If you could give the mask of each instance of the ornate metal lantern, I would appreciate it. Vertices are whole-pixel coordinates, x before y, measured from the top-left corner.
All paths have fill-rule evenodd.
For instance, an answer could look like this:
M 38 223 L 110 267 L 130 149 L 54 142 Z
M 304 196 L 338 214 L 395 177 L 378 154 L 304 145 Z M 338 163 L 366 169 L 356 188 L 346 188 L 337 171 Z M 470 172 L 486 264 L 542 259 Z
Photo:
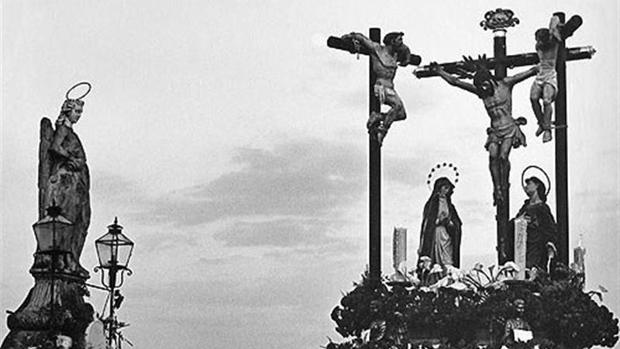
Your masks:
M 95 269 L 96 272 L 100 269 L 107 269 L 110 275 L 110 279 L 108 283 L 104 282 L 103 273 L 102 274 L 102 282 L 106 287 L 111 288 L 121 287 L 123 281 L 121 272 L 121 281 L 117 285 L 114 275 L 118 271 L 127 271 L 129 276 L 133 272 L 127 267 L 133 250 L 134 244 L 122 231 L 123 227 L 118 224 L 118 219 L 115 218 L 114 223 L 108 226 L 108 232 L 95 241 L 97 255 L 99 260 L 99 265 Z
M 57 268 L 58 260 L 57 256 L 68 254 L 70 249 L 70 235 L 72 232 L 73 223 L 61 215 L 61 208 L 52 201 L 52 205 L 46 209 L 46 216 L 33 224 L 33 228 L 37 242 L 37 250 L 35 260 L 35 265 L 32 269 L 33 273 L 48 274 L 50 278 L 50 303 L 49 326 L 54 328 L 55 320 L 55 277 L 58 272 Z M 46 260 L 50 260 L 48 266 Z M 49 256 L 49 259 L 44 257 Z
M 108 226 L 108 232 L 95 241 L 96 249 L 99 262 L 99 266 L 95 267 L 95 273 L 101 268 L 101 283 L 109 290 L 110 298 L 109 317 L 103 320 L 108 333 L 108 345 L 111 346 L 113 341 L 117 336 L 116 331 L 123 324 L 118 322 L 114 314 L 115 308 L 115 296 L 118 291 L 116 288 L 120 288 L 124 281 L 124 272 L 131 276 L 132 272 L 128 267 L 129 262 L 133 250 L 134 244 L 127 236 L 122 233 L 123 227 L 118 224 L 118 219 L 115 217 L 114 223 Z M 108 279 L 106 283 L 104 275 L 104 270 L 108 271 Z M 120 281 L 117 277 L 117 272 L 120 272 Z
M 70 236 L 73 223 L 63 216 L 61 214 L 61 209 L 53 203 L 50 207 L 46 209 L 46 216 L 33 224 L 33 228 L 38 247 L 37 254 L 48 255 L 55 255 L 67 253 L 70 249 Z

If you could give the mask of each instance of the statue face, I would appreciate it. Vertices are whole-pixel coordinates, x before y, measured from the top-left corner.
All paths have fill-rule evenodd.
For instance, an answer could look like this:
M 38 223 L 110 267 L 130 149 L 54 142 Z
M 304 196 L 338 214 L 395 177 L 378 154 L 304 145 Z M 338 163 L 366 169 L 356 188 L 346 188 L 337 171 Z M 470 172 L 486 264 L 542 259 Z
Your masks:
M 540 28 L 542 29 L 538 29 L 535 33 L 535 37 L 536 41 L 544 44 L 550 41 L 550 35 L 549 30 L 545 28 Z
M 525 309 L 524 305 L 522 304 L 517 304 L 516 309 L 517 312 L 521 314 L 524 313 Z
M 403 36 L 399 36 L 393 41 L 393 45 L 397 47 L 401 47 L 399 46 L 403 45 Z
M 67 116 L 71 123 L 75 123 L 80 119 L 83 109 L 79 104 L 73 104 L 69 110 L 67 112 Z
M 401 35 L 399 36 L 398 36 L 391 41 L 391 46 L 397 49 L 399 49 L 402 45 L 403 47 L 403 36 Z
M 474 80 L 473 82 L 478 91 L 478 95 L 482 98 L 493 96 L 495 88 L 496 83 L 493 78 L 492 74 L 486 69 L 479 69 L 474 76 Z
M 448 185 L 443 185 L 440 189 L 439 194 L 442 196 L 447 196 L 450 190 L 450 186 Z
M 524 190 L 528 197 L 531 197 L 538 192 L 537 191 L 538 186 L 532 181 L 528 181 L 530 182 L 527 182 L 524 188 Z
M 523 300 L 519 299 L 514 302 L 515 309 L 518 314 L 523 314 L 525 310 L 525 303 Z
M 492 80 L 484 80 L 479 86 L 479 90 L 481 91 L 481 95 L 488 97 L 492 96 L 494 92 L 494 86 Z

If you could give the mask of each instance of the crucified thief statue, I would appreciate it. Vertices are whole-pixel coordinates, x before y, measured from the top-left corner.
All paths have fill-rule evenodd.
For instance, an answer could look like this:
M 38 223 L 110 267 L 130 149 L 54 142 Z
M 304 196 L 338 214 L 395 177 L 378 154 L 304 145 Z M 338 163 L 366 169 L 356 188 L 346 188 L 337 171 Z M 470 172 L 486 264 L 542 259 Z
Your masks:
M 569 37 L 581 25 L 582 21 L 580 17 L 574 15 L 566 24 L 560 23 L 559 17 L 555 15 L 550 19 L 549 28 L 541 28 L 535 31 L 535 37 L 536 43 L 535 47 L 539 60 L 539 70 L 531 87 L 530 94 L 531 105 L 539 126 L 536 132 L 536 137 L 543 133 L 543 144 L 552 140 L 551 123 L 553 108 L 552 104 L 555 100 L 558 90 L 556 64 L 558 53 L 558 49 L 562 41 Z
M 378 142 L 381 144 L 390 127 L 393 122 L 406 119 L 406 113 L 403 103 L 401 99 L 394 89 L 393 80 L 395 76 L 398 65 L 405 66 L 409 63 L 410 55 L 410 50 L 403 42 L 403 32 L 393 32 L 386 34 L 383 40 L 383 45 L 374 42 L 362 34 L 353 32 L 345 35 L 340 38 L 345 41 L 349 40 L 353 41 L 355 47 L 363 46 L 368 49 L 374 73 L 376 74 L 376 81 L 374 87 L 374 94 L 379 100 L 380 105 L 387 105 L 391 108 L 385 113 L 372 112 L 369 117 L 367 124 L 368 132 L 376 132 Z
M 469 71 L 475 69 L 473 77 L 473 84 L 465 82 L 443 70 L 436 62 L 431 63 L 431 69 L 451 85 L 461 88 L 478 96 L 482 100 L 492 124 L 487 130 L 488 135 L 485 147 L 489 153 L 489 165 L 494 188 L 493 196 L 495 205 L 504 200 L 501 188 L 508 188 L 510 167 L 509 156 L 511 149 L 526 145 L 526 139 L 519 126 L 526 124 L 526 120 L 522 117 L 515 120 L 512 116 L 512 88 L 518 83 L 537 74 L 539 67 L 534 67 L 526 71 L 500 79 L 495 77 L 486 67 L 486 59 L 483 55 L 477 62 L 470 58 L 465 58 L 465 64 Z
M 535 35 L 536 43 L 535 47 L 539 60 L 539 70 L 531 86 L 530 95 L 531 104 L 539 126 L 536 132 L 536 137 L 543 133 L 543 142 L 546 143 L 552 140 L 551 125 L 552 112 L 553 108 L 552 105 L 557 94 L 557 80 L 556 63 L 559 45 L 562 40 L 558 27 L 559 19 L 557 16 L 553 16 L 550 22 L 549 28 L 541 28 L 535 31 Z

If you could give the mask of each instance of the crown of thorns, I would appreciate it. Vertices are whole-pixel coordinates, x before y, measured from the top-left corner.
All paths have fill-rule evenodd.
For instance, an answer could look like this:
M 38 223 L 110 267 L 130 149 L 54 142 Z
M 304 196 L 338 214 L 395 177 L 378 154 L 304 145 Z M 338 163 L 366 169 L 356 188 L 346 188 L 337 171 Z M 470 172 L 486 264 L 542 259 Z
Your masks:
M 477 60 L 469 56 L 463 56 L 463 60 L 462 67 L 469 72 L 474 73 L 481 71 L 488 71 L 488 67 L 490 62 L 485 53 L 484 55 L 479 55 Z

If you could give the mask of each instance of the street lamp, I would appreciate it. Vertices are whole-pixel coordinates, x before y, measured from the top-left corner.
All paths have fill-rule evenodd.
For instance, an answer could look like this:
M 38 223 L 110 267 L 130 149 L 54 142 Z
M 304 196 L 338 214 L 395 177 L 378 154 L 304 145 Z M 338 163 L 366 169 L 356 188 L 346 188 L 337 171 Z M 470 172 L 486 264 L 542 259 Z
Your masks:
M 50 261 L 49 270 L 44 268 L 41 274 L 50 274 L 50 294 L 51 298 L 50 307 L 50 328 L 54 327 L 55 294 L 54 291 L 55 275 L 58 271 L 56 266 L 57 262 L 57 256 L 69 254 L 70 235 L 72 234 L 73 223 L 63 216 L 61 208 L 53 201 L 51 206 L 46 209 L 46 216 L 33 224 L 33 228 L 38 247 L 35 255 L 40 256 L 50 256 Z M 62 269 L 67 266 L 61 266 Z
M 115 217 L 114 223 L 108 226 L 108 232 L 95 241 L 97 255 L 99 260 L 99 266 L 94 268 L 95 273 L 102 268 L 101 278 L 101 282 L 109 291 L 110 312 L 109 321 L 109 328 L 108 345 L 112 346 L 112 339 L 116 329 L 114 317 L 114 304 L 115 288 L 120 288 L 124 281 L 124 272 L 127 272 L 128 277 L 133 272 L 127 267 L 133 250 L 134 244 L 127 236 L 122 233 L 123 227 L 118 224 L 118 219 Z M 104 276 L 104 270 L 107 270 L 108 278 L 107 283 Z M 120 273 L 120 280 L 116 278 L 119 271 Z

